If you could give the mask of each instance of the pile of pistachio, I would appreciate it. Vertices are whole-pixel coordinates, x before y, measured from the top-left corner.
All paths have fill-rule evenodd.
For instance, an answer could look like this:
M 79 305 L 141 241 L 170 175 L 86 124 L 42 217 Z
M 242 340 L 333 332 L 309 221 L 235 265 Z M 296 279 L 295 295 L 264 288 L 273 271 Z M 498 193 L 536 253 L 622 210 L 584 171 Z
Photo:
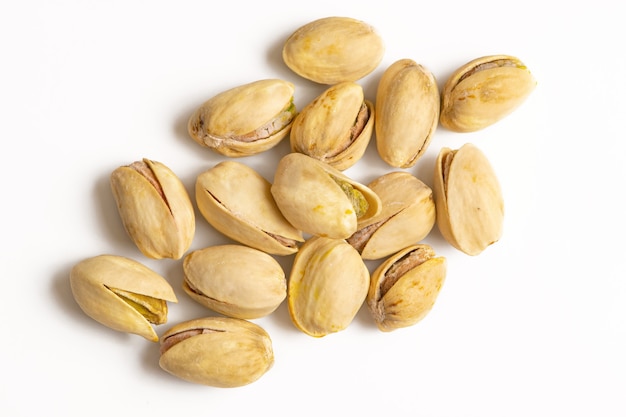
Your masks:
M 455 150 L 442 148 L 436 161 L 433 189 L 403 169 L 412 167 L 427 150 L 438 124 L 454 132 L 478 131 L 498 121 L 518 107 L 537 84 L 525 65 L 515 57 L 503 55 L 480 57 L 455 70 L 440 93 L 432 72 L 410 59 L 398 60 L 385 70 L 377 88 L 375 104 L 365 99 L 358 80 L 374 71 L 383 59 L 384 47 L 381 37 L 369 24 L 351 18 L 331 17 L 313 21 L 296 30 L 284 43 L 283 60 L 297 75 L 329 87 L 299 112 L 294 105 L 294 84 L 280 79 L 262 79 L 224 91 L 203 103 L 189 118 L 188 133 L 197 143 L 229 158 L 198 175 L 195 187 L 195 202 L 204 220 L 235 243 L 189 251 L 196 227 L 193 202 L 179 178 L 165 164 L 146 159 L 113 170 L 110 183 L 124 228 L 141 252 L 150 259 L 183 259 L 184 291 L 190 299 L 219 314 L 178 324 L 161 335 L 160 367 L 186 381 L 220 387 L 242 386 L 257 380 L 271 368 L 274 358 L 270 335 L 251 320 L 273 313 L 286 298 L 294 327 L 311 336 L 320 337 L 346 329 L 365 302 L 379 330 L 389 331 L 414 325 L 430 312 L 446 277 L 446 259 L 421 242 L 436 224 L 446 241 L 468 255 L 478 255 L 502 236 L 503 201 L 499 183 L 487 157 L 470 142 Z M 100 255 L 78 262 L 70 273 L 72 293 L 82 310 L 99 323 L 119 331 L 138 334 L 153 342 L 160 341 L 153 326 L 167 322 L 167 302 L 178 301 L 168 281 L 136 260 L 114 255 Z M 342 173 L 360 160 L 374 135 L 379 156 L 391 167 L 400 168 L 363 185 Z M 291 151 L 279 160 L 272 183 L 235 158 L 267 151 L 289 136 Z M 294 255 L 289 278 L 274 256 Z M 383 260 L 371 275 L 364 260 Z

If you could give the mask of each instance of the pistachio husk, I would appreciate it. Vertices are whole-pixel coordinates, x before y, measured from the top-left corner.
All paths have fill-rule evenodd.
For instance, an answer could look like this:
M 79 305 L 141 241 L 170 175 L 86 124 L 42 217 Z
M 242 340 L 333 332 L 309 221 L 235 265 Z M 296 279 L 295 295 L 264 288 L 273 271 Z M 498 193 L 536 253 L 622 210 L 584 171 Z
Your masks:
M 192 383 L 222 388 L 240 387 L 255 382 L 271 369 L 274 363 L 274 355 L 271 338 L 263 328 L 256 324 L 245 320 L 227 317 L 209 317 L 182 322 L 172 327 L 162 335 L 159 364 L 162 369 L 174 376 Z
M 293 100 L 295 88 L 292 83 L 278 79 L 263 79 L 226 90 L 212 97 L 195 110 L 188 122 L 188 132 L 192 139 L 202 146 L 207 147 L 220 154 L 231 157 L 240 157 L 258 154 L 276 146 L 281 140 L 287 136 L 297 111 Z
M 503 228 L 504 204 L 500 185 L 494 170 L 484 153 L 473 144 L 467 143 L 455 151 L 446 147 L 441 149 L 436 161 L 433 190 L 435 197 L 438 227 L 443 237 L 453 246 L 466 254 L 476 256 L 501 238 Z
M 414 166 L 428 148 L 439 121 L 440 101 L 439 91 L 435 77 L 427 68 L 410 59 L 402 59 L 395 62 L 385 70 L 382 76 L 377 89 L 376 104 L 376 119 L 375 124 L 377 149 L 380 156 L 386 163 L 394 167 L 407 168 Z
M 195 232 L 195 217 L 193 205 L 183 184 L 171 169 L 162 163 L 145 158 L 129 165 L 116 168 L 110 176 L 110 184 L 124 228 L 132 240 L 144 255 L 153 259 L 171 258 L 180 259 L 191 245 Z
M 475 59 L 458 68 L 447 80 L 441 94 L 441 104 L 440 121 L 441 125 L 450 130 L 457 132 L 471 132 L 483 129 L 497 122 L 510 114 L 522 104 L 536 87 L 537 82 L 525 64 L 517 58 L 509 55 L 492 55 Z
M 154 342 L 158 341 L 158 337 L 152 325 L 166 323 L 168 311 L 167 302 L 178 302 L 174 291 L 164 278 L 146 266 L 132 259 L 115 255 L 100 255 L 79 261 L 70 271 L 70 283 L 73 296 L 84 313 L 99 323 L 116 331 L 136 334 Z

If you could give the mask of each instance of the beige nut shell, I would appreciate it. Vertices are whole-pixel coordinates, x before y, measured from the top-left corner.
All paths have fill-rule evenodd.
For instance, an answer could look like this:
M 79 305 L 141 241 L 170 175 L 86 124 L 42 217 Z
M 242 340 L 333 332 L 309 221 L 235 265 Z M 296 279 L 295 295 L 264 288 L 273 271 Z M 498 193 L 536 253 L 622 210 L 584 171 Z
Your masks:
M 522 104 L 536 87 L 537 82 L 524 63 L 517 58 L 509 55 L 492 55 L 475 59 L 458 68 L 447 80 L 441 94 L 441 104 L 440 121 L 441 125 L 450 130 L 457 132 L 471 132 L 483 129 L 506 117 Z
M 146 257 L 157 259 L 167 258 L 180 259 L 191 245 L 195 232 L 195 217 L 193 205 L 183 184 L 171 169 L 162 163 L 144 158 L 142 162 L 151 172 L 161 191 L 156 188 L 151 180 L 130 166 L 123 166 L 114 170 L 110 177 L 110 184 L 124 228 L 132 240 Z
M 388 164 L 394 167 L 405 168 L 412 167 L 427 150 L 439 122 L 440 100 L 439 91 L 435 77 L 427 68 L 410 59 L 401 59 L 389 66 L 382 76 L 377 89 L 376 104 L 376 118 L 375 125 L 377 150 L 382 159 Z
M 435 225 L 436 217 L 436 209 L 432 189 L 413 175 L 404 171 L 395 171 L 382 175 L 367 185 L 380 197 L 382 204 L 381 212 L 376 216 L 366 220 L 358 222 L 358 231 L 347 240 L 360 251 L 363 259 L 371 260 L 378 259 L 388 256 L 404 248 L 419 242 L 427 236 Z
M 489 246 L 499 240 L 502 234 L 504 214 L 504 202 L 499 182 L 493 168 L 484 153 L 473 144 L 467 143 L 456 151 L 446 147 L 442 148 L 436 160 L 433 189 L 435 196 L 438 228 L 443 236 L 452 246 L 469 255 L 478 255 Z
M 295 258 L 289 280 L 288 297 L 289 312 L 295 326 L 306 334 L 315 337 L 321 337 L 344 330 L 353 320 L 365 300 L 369 285 L 369 271 L 356 250 L 344 240 L 314 237 L 306 241 Z
M 344 170 L 352 166 L 361 159 L 370 141 L 374 127 L 375 114 L 374 105 L 369 101 L 364 99 L 363 87 L 353 82 L 343 82 L 332 86 L 327 89 L 304 108 L 296 117 L 291 128 L 290 139 L 291 151 L 300 152 L 325 162 L 339 170 Z M 358 133 L 353 130 L 364 104 L 367 109 L 368 117 L 361 129 Z
M 382 204 L 379 197 L 366 186 L 355 181 L 348 177 L 340 171 L 321 161 L 300 153 L 290 153 L 281 158 L 275 172 L 274 181 L 271 187 L 271 192 L 280 210 L 288 221 L 295 227 L 303 232 L 318 236 L 341 239 L 351 236 L 357 229 L 357 217 L 354 207 L 344 192 L 331 176 L 335 177 L 349 184 L 361 193 L 369 204 L 367 211 L 361 218 L 366 219 L 378 214 Z
M 266 316 L 274 311 L 286 297 L 286 277 L 281 265 L 267 253 L 243 245 L 217 245 L 193 251 L 185 257 L 183 264 L 184 277 L 183 290 L 196 302 L 221 314 L 240 319 L 254 319 Z
M 192 139 L 201 145 L 209 148 L 220 154 L 231 157 L 240 157 L 258 154 L 275 146 L 288 135 L 296 111 L 293 102 L 295 87 L 292 83 L 278 79 L 262 79 L 226 90 L 212 97 L 195 110 L 188 122 L 188 132 Z
M 379 329 L 386 332 L 414 325 L 423 319 L 432 309 L 444 283 L 446 275 L 447 263 L 445 257 L 436 257 L 433 249 L 429 245 L 419 244 L 408 247 L 389 257 L 372 273 L 370 285 L 366 301 L 369 309 Z M 412 265 L 400 266 L 397 272 L 392 270 L 404 261 L 412 262 Z M 408 259 L 412 255 L 414 259 Z
M 220 232 L 238 242 L 274 255 L 288 255 L 297 252 L 298 248 L 297 244 L 304 241 L 302 233 L 291 225 L 285 218 L 278 208 L 270 191 L 271 184 L 251 167 L 236 161 L 223 161 L 200 174 L 196 179 L 195 192 L 196 201 L 200 212 L 207 222 Z
M 255 382 L 270 370 L 274 363 L 274 353 L 270 336 L 263 328 L 256 324 L 245 320 L 226 317 L 208 317 L 188 321 L 177 324 L 164 333 L 161 340 L 161 353 L 158 366 L 172 375 L 192 383 L 222 388 L 240 387 Z
M 332 16 L 312 21 L 298 28 L 286 41 L 283 47 L 282 56 L 286 65 L 297 74 L 305 78 L 318 83 L 331 85 L 346 81 L 356 81 L 371 73 L 380 63 L 386 50 L 381 37 L 372 26 L 362 21 L 348 17 Z
M 119 289 L 140 295 L 172 302 L 178 301 L 172 288 L 164 278 L 146 266 L 132 259 L 115 255 L 100 255 L 79 261 L 72 269 L 70 273 L 70 284 L 73 295 L 80 308 L 90 317 L 105 326 L 117 331 L 136 334 L 154 342 L 158 341 L 158 337 L 151 323 L 139 312 L 110 290 L 110 288 Z

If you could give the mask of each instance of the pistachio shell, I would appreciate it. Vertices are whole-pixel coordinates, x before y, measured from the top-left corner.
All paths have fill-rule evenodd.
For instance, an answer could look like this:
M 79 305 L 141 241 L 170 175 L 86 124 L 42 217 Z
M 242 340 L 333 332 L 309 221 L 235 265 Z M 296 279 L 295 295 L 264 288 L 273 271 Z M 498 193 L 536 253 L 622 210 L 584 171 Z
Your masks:
M 267 332 L 258 325 L 241 319 L 222 317 L 211 317 L 187 321 L 176 325 L 162 335 L 159 365 L 163 370 L 179 378 L 193 383 L 223 388 L 240 387 L 256 381 L 260 378 L 273 366 L 274 356 L 271 339 Z
M 184 277 L 183 289 L 195 301 L 217 312 L 231 317 L 245 319 L 253 319 L 265 316 L 274 311 L 286 297 L 286 279 L 284 271 L 278 262 L 271 256 L 264 252 L 249 247 L 238 245 L 218 245 L 194 251 L 186 256 L 183 263 Z
M 351 323 L 365 300 L 369 285 L 369 271 L 357 251 L 343 240 L 314 237 L 306 241 L 295 258 L 289 280 L 288 303 L 291 318 L 296 327 L 310 336 L 319 337 L 343 330 Z
M 111 174 L 110 183 L 122 222 L 129 236 L 145 256 L 155 259 L 167 258 L 180 259 L 191 244 L 195 233 L 195 218 L 194 209 L 186 189 L 178 177 L 165 164 L 145 158 L 130 165 L 117 168 Z
M 344 239 L 352 235 L 357 229 L 357 218 L 367 219 L 378 214 L 382 208 L 380 198 L 369 188 L 349 178 L 340 171 L 321 161 L 300 153 L 290 153 L 281 158 L 276 169 L 271 191 L 278 207 L 288 221 L 299 230 L 314 235 L 332 238 Z
M 446 259 L 442 257 L 436 257 L 432 248 L 424 244 L 409 246 L 390 257 L 377 268 L 372 275 L 366 302 L 379 329 L 386 332 L 413 325 L 422 320 L 432 309 L 445 280 L 446 272 Z
M 438 227 L 444 238 L 457 249 L 469 255 L 478 255 L 486 248 L 500 239 L 502 233 L 504 210 L 503 198 L 498 180 L 492 167 L 485 155 L 473 144 L 467 143 L 457 150 L 453 150 L 445 147 L 441 149 L 435 165 L 434 184 L 433 190 L 435 195 Z
M 270 191 L 271 184 L 253 169 L 239 162 L 233 161 L 223 161 L 198 176 L 196 182 L 196 202 L 203 217 L 217 230 L 236 241 L 272 254 L 287 255 L 297 252 L 299 242 L 304 241 L 302 233 L 291 225 L 284 217 L 276 205 Z
M 188 122 L 188 132 L 196 142 L 226 156 L 239 157 L 257 154 L 275 146 L 288 135 L 296 110 L 293 100 L 295 88 L 292 83 L 277 79 L 265 79 L 238 86 L 220 93 L 205 102 L 192 114 Z
M 158 337 L 151 323 L 162 324 L 167 321 L 167 306 L 166 301 L 177 302 L 174 291 L 165 279 L 141 263 L 128 258 L 112 255 L 99 255 L 78 262 L 70 271 L 70 283 L 73 296 L 80 307 L 89 317 L 114 330 L 136 334 L 154 342 L 158 341 Z
M 371 25 L 355 19 L 344 17 L 326 17 L 307 23 L 296 30 L 285 42 L 282 53 L 285 64 L 297 74 L 305 78 L 318 83 L 331 85 L 346 81 L 357 81 L 372 72 L 381 62 L 385 48 L 381 37 Z
M 392 254 L 406 247 L 417 243 L 426 237 L 434 226 L 436 218 L 435 204 L 432 189 L 410 173 L 401 171 L 387 173 L 373 181 L 367 186 L 380 197 L 382 204 L 382 210 L 378 215 L 363 221 L 358 221 L 358 230 L 347 241 L 359 251 L 364 259 L 379 259 Z
M 305 107 L 294 120 L 290 135 L 291 151 L 300 152 L 325 162 L 339 170 L 344 170 L 355 164 L 363 155 L 369 143 L 373 130 L 375 116 L 373 103 L 365 100 L 362 87 L 354 82 L 343 82 L 330 87 Z
M 525 101 L 536 86 L 536 81 L 526 66 L 516 57 L 505 55 L 493 55 L 472 60 L 455 71 L 446 82 L 441 95 L 442 100 L 440 117 L 440 121 L 443 126 L 453 131 L 460 132 L 470 132 L 480 130 L 493 124 L 510 114 Z
M 417 161 L 427 150 L 439 121 L 440 99 L 438 87 L 434 76 L 429 70 L 410 59 L 403 59 L 395 62 L 384 72 L 378 86 L 376 100 L 376 120 L 375 124 L 377 149 L 379 154 L 384 161 L 393 167 L 406 168 L 413 166 Z

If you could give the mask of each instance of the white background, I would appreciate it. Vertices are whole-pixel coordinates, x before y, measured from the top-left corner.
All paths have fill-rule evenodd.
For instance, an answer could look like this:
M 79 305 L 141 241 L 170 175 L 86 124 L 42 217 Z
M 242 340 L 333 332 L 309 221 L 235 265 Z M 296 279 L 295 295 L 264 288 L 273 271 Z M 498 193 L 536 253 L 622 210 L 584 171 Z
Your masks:
M 2 1 L 0 8 L 0 64 L 1 211 L 0 414 L 4 416 L 67 415 L 267 415 L 522 416 L 626 416 L 626 301 L 624 169 L 626 98 L 623 15 L 615 1 L 557 3 L 564 8 L 551 7 L 550 2 L 452 1 L 409 2 L 321 1 L 303 3 L 279 1 L 123 1 Z M 169 279 L 180 301 L 170 306 L 169 323 L 156 329 L 161 335 L 171 323 L 214 314 L 193 302 L 181 291 L 181 261 L 145 259 L 129 240 L 122 227 L 108 184 L 110 171 L 144 156 L 165 163 L 182 179 L 191 194 L 196 176 L 224 158 L 194 143 L 186 133 L 186 121 L 194 109 L 217 92 L 261 78 L 282 78 L 296 83 L 296 104 L 300 109 L 325 88 L 299 78 L 284 66 L 280 53 L 284 39 L 302 24 L 331 15 L 354 17 L 372 24 L 387 44 L 381 67 L 360 81 L 371 100 L 383 70 L 397 59 L 412 58 L 432 70 L 441 85 L 458 66 L 483 55 L 504 53 L 522 58 L 539 82 L 535 91 L 517 111 L 497 124 L 477 133 L 456 134 L 439 127 L 426 155 L 410 171 L 431 186 L 434 160 L 440 148 L 475 143 L 490 159 L 502 185 L 507 209 L 503 239 L 475 258 L 450 248 L 435 228 L 427 240 L 449 263 L 448 277 L 432 312 L 415 326 L 390 333 L 378 332 L 364 307 L 345 331 L 316 340 L 294 329 L 284 302 L 274 314 L 254 321 L 271 333 L 276 359 L 274 367 L 257 382 L 242 388 L 220 389 L 183 382 L 158 367 L 158 344 L 107 329 L 84 315 L 72 298 L 68 277 L 71 267 L 82 259 L 103 253 L 124 255 L 143 262 Z M 364 159 L 345 173 L 365 183 L 392 169 L 379 160 L 373 140 Z M 276 160 L 288 151 L 287 140 L 266 154 L 242 159 L 271 181 Z M 198 215 L 197 231 L 191 250 L 226 241 Z M 288 273 L 292 256 L 280 259 Z

